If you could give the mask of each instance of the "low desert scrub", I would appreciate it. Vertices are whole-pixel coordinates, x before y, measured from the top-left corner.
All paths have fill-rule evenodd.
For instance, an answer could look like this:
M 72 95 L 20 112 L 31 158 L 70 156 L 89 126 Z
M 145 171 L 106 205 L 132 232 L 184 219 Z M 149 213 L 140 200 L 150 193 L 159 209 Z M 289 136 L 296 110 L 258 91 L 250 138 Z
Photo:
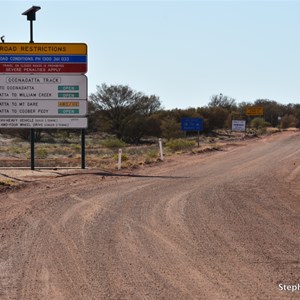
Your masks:
M 125 161 L 127 161 L 129 158 L 127 154 L 123 153 L 122 152 L 121 158 L 122 162 Z M 118 161 L 119 154 L 115 154 L 113 157 L 115 161 Z
M 262 118 L 257 117 L 257 118 L 252 119 L 250 123 L 250 126 L 251 128 L 260 129 L 262 130 L 262 133 L 266 133 L 266 127 L 269 127 L 271 124 L 267 122 Z
M 206 152 L 217 151 L 221 151 L 223 147 L 222 145 L 218 144 L 213 144 L 215 145 L 210 145 L 202 146 L 199 148 L 197 148 L 193 149 L 193 153 L 196 154 L 204 153 Z M 235 145 L 234 143 L 233 145 Z
M 18 146 L 13 146 L 11 150 L 12 153 L 15 154 L 19 154 L 23 153 L 23 151 L 22 147 Z
M 195 145 L 195 142 L 190 140 L 182 139 L 172 139 L 166 143 L 166 147 L 172 151 L 179 151 L 192 149 Z
M 53 148 L 51 152 L 52 155 L 67 156 L 69 155 L 71 151 L 70 152 L 70 147 L 68 146 L 56 146 L 55 148 L 54 146 L 54 150 Z
M 49 154 L 47 149 L 44 147 L 40 147 L 38 148 L 37 148 L 35 152 L 36 152 L 37 159 L 38 158 L 46 158 L 48 155 Z
M 267 127 L 266 130 L 267 134 L 272 134 L 282 131 L 278 128 L 274 127 Z
M 113 149 L 122 148 L 126 146 L 126 144 L 122 141 L 116 138 L 109 138 L 107 139 L 106 139 L 102 141 L 101 140 L 101 145 L 104 147 L 111 149 Z
M 15 184 L 12 180 L 8 179 L 0 179 L 0 190 L 5 187 L 9 187 L 14 185 Z
M 79 152 L 81 149 L 81 145 L 79 144 L 71 144 L 71 149 L 74 151 Z
M 154 159 L 158 157 L 158 149 L 149 149 L 146 153 L 146 158 L 150 159 Z

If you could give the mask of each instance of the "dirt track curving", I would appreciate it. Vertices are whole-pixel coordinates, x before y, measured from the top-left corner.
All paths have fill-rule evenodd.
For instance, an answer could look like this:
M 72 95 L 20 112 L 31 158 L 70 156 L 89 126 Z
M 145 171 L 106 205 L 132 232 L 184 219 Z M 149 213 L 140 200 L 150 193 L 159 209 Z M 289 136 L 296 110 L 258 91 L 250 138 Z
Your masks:
M 280 291 L 279 284 L 300 284 L 300 133 L 281 133 L 220 152 L 193 156 L 187 155 L 128 176 L 124 174 L 108 174 L 95 170 L 74 172 L 64 176 L 27 183 L 20 188 L 0 194 L 0 299 L 214 299 L 300 299 L 300 292 Z

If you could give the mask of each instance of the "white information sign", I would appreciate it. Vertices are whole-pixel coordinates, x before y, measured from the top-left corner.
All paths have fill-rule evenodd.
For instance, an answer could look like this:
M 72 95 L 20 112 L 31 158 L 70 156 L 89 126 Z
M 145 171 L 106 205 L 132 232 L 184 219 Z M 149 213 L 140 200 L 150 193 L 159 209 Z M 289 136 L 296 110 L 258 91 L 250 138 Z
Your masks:
M 87 100 L 87 77 L 84 75 L 33 75 L 29 74 L 27 75 L 5 74 L 0 76 L 0 100 L 14 100 L 19 99 L 23 100 L 27 99 L 34 100 L 70 99 L 79 100 Z
M 49 101 L 41 100 L 0 100 L 0 116 L 12 116 L 16 117 L 27 116 L 38 116 L 42 117 L 47 116 L 60 116 L 64 117 L 75 116 L 85 116 L 87 113 L 87 100 L 65 100 L 53 100 Z
M 0 118 L 0 128 L 46 128 L 50 129 L 51 128 L 55 129 L 60 128 L 87 128 L 87 118 L 84 117 L 80 118 L 31 118 L 27 117 L 21 118 L 16 118 L 10 117 L 12 118 Z
M 232 120 L 232 131 L 240 131 L 242 132 L 246 130 L 246 121 L 244 120 Z

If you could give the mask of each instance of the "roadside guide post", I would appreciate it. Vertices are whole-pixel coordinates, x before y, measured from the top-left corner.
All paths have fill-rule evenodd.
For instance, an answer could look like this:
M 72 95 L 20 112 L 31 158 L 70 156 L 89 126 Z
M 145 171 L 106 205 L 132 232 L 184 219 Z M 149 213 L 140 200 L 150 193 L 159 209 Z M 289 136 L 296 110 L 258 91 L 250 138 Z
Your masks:
M 163 153 L 162 139 L 160 138 L 159 137 L 159 142 L 160 156 L 161 161 L 163 161 L 164 160 Z
M 118 170 L 120 171 L 121 170 L 122 160 L 122 149 L 119 149 L 118 152 Z
M 33 21 L 37 20 L 36 19 L 36 12 L 42 8 L 38 6 L 33 6 L 21 14 L 27 16 L 27 20 L 30 21 L 30 43 L 34 43 L 33 38 Z M 30 135 L 31 161 L 31 170 L 34 170 L 35 168 L 35 150 L 34 152 L 35 133 L 34 129 L 30 129 Z

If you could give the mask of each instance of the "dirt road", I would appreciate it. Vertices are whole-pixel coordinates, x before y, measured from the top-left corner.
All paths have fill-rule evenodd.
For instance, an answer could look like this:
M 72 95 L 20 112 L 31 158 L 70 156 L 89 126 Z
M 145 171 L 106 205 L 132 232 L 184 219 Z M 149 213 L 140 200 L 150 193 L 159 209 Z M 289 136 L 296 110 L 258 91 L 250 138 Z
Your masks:
M 50 178 L 26 184 L 21 188 L 0 194 L 0 299 L 203 299 L 300 299 L 300 291 L 280 291 L 279 284 L 300 284 L 300 133 L 282 133 L 223 151 L 202 155 L 187 155 L 139 172 L 131 176 L 111 176 L 95 170 L 73 172 L 73 175 Z

